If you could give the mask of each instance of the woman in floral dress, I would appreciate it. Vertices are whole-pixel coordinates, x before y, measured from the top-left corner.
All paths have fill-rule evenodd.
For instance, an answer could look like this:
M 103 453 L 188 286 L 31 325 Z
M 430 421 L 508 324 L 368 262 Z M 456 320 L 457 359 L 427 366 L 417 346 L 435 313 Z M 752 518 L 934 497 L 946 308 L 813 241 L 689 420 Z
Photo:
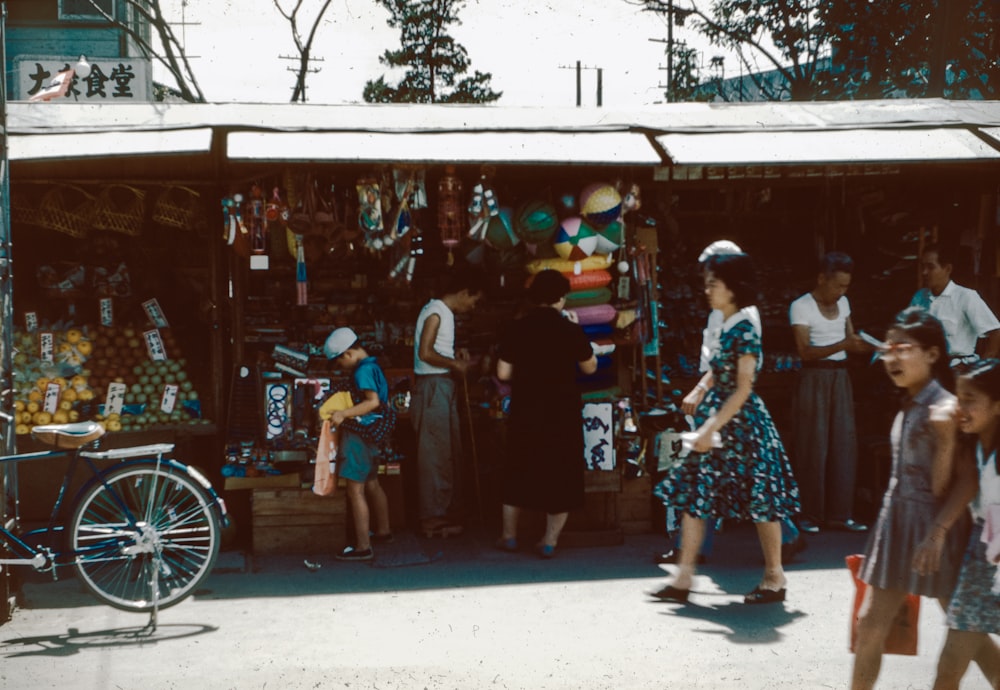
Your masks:
M 720 310 L 725 318 L 718 352 L 711 362 L 712 384 L 695 413 L 696 435 L 690 455 L 669 472 L 656 491 L 664 502 L 683 512 L 679 571 L 668 585 L 652 595 L 665 601 L 687 602 L 695 567 L 695 560 L 705 533 L 705 520 L 722 518 L 754 521 L 764 554 L 765 568 L 760 584 L 744 597 L 745 604 L 784 602 L 786 582 L 781 563 L 781 520 L 800 512 L 799 494 L 785 449 L 765 404 L 753 391 L 757 360 L 762 356 L 760 337 L 741 309 L 754 303 L 757 295 L 753 263 L 746 254 L 712 256 L 705 265 L 705 292 L 711 308 Z

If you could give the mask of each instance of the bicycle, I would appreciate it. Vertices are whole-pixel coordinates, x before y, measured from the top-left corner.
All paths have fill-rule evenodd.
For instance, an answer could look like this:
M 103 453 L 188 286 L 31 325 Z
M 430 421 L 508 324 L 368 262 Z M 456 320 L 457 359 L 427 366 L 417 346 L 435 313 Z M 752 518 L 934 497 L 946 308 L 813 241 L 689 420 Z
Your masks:
M 0 523 L 0 566 L 28 565 L 40 572 L 50 572 L 57 581 L 59 568 L 72 565 L 85 587 L 100 601 L 120 610 L 150 613 L 147 629 L 155 631 L 158 611 L 176 605 L 191 595 L 210 572 L 219 551 L 221 529 L 229 524 L 225 504 L 198 470 L 170 457 L 175 444 L 163 443 L 99 451 L 99 441 L 106 431 L 94 421 L 33 427 L 32 436 L 53 449 L 0 457 L 0 464 L 65 457 L 71 457 L 46 527 L 17 534 Z M 81 462 L 91 474 L 76 493 L 65 520 L 63 505 Z M 11 430 L 14 418 L 0 411 L 0 417 Z M 16 506 L 17 487 L 15 466 L 11 484 Z M 21 530 L 16 510 L 12 528 Z M 97 462 L 117 461 L 103 470 Z

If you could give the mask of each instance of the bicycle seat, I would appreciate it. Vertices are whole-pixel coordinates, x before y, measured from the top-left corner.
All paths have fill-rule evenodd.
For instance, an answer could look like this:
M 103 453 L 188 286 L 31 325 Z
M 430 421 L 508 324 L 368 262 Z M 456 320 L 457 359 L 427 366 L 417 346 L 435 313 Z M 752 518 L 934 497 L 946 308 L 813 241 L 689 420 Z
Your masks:
M 106 432 L 98 423 L 91 421 L 73 423 L 41 425 L 33 427 L 31 432 L 33 437 L 37 440 L 48 445 L 64 449 L 74 449 L 82 446 L 101 437 Z

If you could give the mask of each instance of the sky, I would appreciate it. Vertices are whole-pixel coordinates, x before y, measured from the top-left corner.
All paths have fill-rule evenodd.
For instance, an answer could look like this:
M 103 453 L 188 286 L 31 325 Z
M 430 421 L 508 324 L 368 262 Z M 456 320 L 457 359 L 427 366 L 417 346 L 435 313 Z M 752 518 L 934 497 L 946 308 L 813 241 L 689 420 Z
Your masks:
M 664 40 L 668 32 L 664 20 L 622 0 L 468 0 L 460 15 L 463 24 L 453 26 L 451 34 L 468 52 L 472 70 L 492 73 L 492 89 L 504 92 L 498 104 L 512 106 L 573 106 L 576 102 L 576 61 L 587 67 L 603 69 L 603 106 L 620 108 L 663 102 L 666 45 L 649 39 Z M 168 16 L 179 20 L 184 4 L 184 37 L 196 76 L 208 101 L 288 102 L 294 81 L 293 62 L 278 56 L 297 56 L 288 24 L 268 0 L 163 0 L 164 8 L 174 5 Z M 399 48 L 399 32 L 386 26 L 387 12 L 371 0 L 333 0 L 314 43 L 315 66 L 322 70 L 308 77 L 307 94 L 310 103 L 360 103 L 365 82 L 385 74 L 390 83 L 398 82 L 398 75 L 379 63 L 377 58 L 387 49 Z M 594 68 L 582 71 L 582 106 L 596 106 L 597 73 Z M 682 29 L 675 29 L 675 36 L 703 49 L 705 63 L 717 52 L 700 37 Z M 319 6 L 319 0 L 305 0 L 305 6 Z M 168 79 L 154 67 L 154 79 Z M 281 0 L 288 9 L 294 0 Z

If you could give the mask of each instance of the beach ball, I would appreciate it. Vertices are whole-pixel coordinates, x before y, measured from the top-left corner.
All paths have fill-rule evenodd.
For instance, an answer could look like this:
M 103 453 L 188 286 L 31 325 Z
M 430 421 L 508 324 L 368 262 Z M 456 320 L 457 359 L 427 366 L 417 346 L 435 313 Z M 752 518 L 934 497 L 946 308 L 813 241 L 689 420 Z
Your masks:
M 553 246 L 561 258 L 573 261 L 581 260 L 593 254 L 597 246 L 597 236 L 592 228 L 579 217 L 571 217 L 562 221 L 554 239 Z
M 580 195 L 580 214 L 593 225 L 599 227 L 605 226 L 618 218 L 621 213 L 622 198 L 613 185 L 602 183 L 595 183 L 584 188 Z
M 559 225 L 555 208 L 550 204 L 540 201 L 530 201 L 520 206 L 515 217 L 514 230 L 518 237 L 526 242 L 536 244 L 551 241 Z
M 610 254 L 619 248 L 622 244 L 624 240 L 624 227 L 622 221 L 616 220 L 604 226 L 594 230 L 597 237 L 597 247 L 594 253 L 601 254 Z
M 498 214 L 489 218 L 486 230 L 485 237 L 486 242 L 496 249 L 503 250 L 511 249 L 521 241 L 514 232 L 512 220 L 512 210 L 507 207 L 501 207 Z

